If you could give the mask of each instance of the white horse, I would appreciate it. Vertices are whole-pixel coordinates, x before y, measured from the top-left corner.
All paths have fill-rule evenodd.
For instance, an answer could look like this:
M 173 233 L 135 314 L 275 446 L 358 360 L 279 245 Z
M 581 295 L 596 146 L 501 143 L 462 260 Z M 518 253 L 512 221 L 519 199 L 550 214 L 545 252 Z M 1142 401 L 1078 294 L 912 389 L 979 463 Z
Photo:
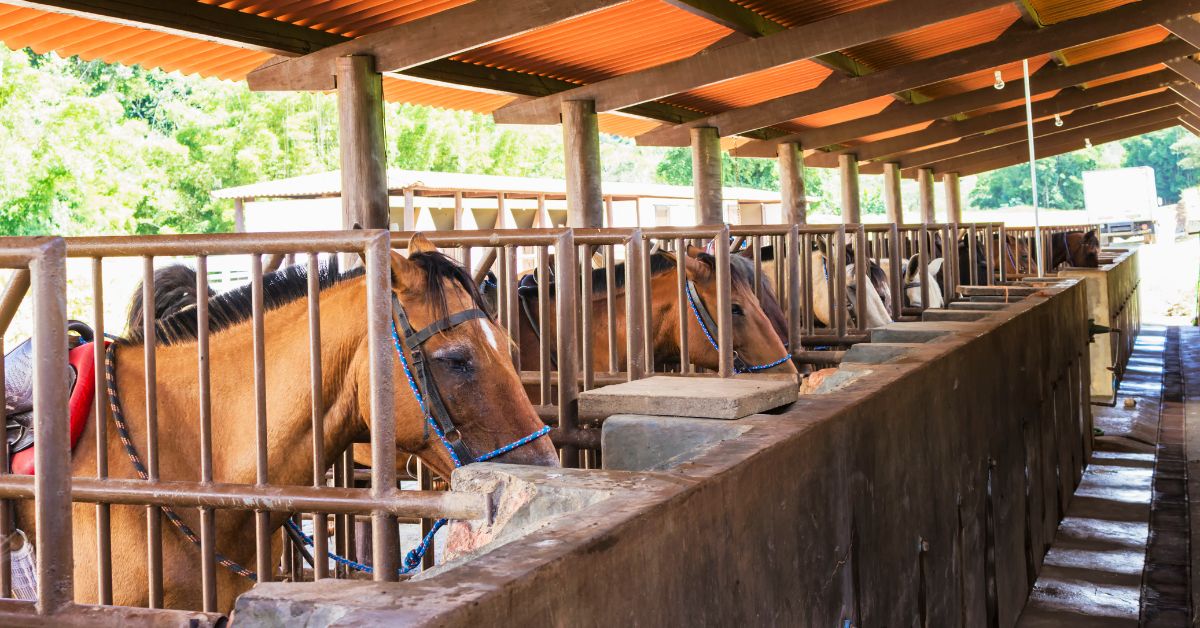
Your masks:
M 941 269 L 945 258 L 938 257 L 928 262 L 925 280 L 920 279 L 919 257 L 915 255 L 905 262 L 906 270 L 904 284 L 904 292 L 907 305 L 914 307 L 922 307 L 922 287 L 923 283 L 928 286 L 929 302 L 928 308 L 943 308 L 945 304 L 940 283 L 937 279 L 937 274 Z

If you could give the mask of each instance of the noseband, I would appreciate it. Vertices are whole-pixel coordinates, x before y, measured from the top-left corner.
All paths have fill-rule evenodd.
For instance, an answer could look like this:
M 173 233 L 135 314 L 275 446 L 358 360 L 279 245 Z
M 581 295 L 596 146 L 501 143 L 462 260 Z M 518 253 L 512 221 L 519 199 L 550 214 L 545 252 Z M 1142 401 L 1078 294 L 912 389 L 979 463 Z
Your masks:
M 686 283 L 686 292 L 689 306 L 700 327 L 713 349 L 719 353 L 719 347 L 710 330 L 718 327 L 705 306 L 695 287 L 694 282 L 689 279 Z M 782 357 L 772 362 L 760 365 L 753 365 L 746 362 L 735 349 L 733 353 L 734 373 L 752 373 L 776 367 L 786 362 L 791 358 L 790 354 L 786 354 Z
M 415 330 L 394 291 L 392 297 L 393 324 L 392 329 L 393 341 L 407 380 L 425 416 L 426 425 L 432 428 L 446 448 L 456 467 L 491 459 L 531 442 L 549 433 L 549 426 L 545 426 L 529 435 L 477 457 L 472 455 L 465 443 L 436 386 L 428 359 L 424 355 L 422 345 L 435 335 L 476 319 L 490 320 L 490 316 L 478 307 L 461 311 L 437 320 L 419 331 Z M 405 348 L 411 358 L 405 356 Z

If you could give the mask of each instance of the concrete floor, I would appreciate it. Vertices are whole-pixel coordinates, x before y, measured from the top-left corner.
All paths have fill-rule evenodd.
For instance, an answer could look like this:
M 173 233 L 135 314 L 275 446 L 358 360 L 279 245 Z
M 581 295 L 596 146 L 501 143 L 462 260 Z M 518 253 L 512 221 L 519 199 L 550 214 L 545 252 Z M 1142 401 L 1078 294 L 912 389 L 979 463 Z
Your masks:
M 1187 449 L 1187 467 L 1198 466 L 1190 476 L 1200 480 L 1200 424 L 1184 425 L 1183 417 L 1200 422 L 1200 333 L 1194 328 L 1144 327 L 1123 382 L 1116 408 L 1094 407 L 1095 424 L 1104 434 L 1097 438 L 1095 454 L 1068 509 L 1019 622 L 1020 627 L 1064 627 L 1185 626 L 1190 624 L 1189 562 L 1194 564 L 1200 553 L 1188 547 L 1187 508 L 1185 485 L 1184 452 L 1185 432 L 1193 438 Z M 1200 515 L 1190 519 L 1200 524 Z

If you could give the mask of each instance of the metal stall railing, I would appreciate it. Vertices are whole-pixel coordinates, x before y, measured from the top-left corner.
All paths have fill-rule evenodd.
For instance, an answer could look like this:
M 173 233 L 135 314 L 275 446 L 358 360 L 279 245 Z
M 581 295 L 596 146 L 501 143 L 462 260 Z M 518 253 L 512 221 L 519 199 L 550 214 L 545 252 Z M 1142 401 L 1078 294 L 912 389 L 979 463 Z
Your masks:
M 75 469 L 73 479 L 69 447 L 38 446 L 36 477 L 0 474 L 0 498 L 33 499 L 38 512 L 37 535 L 40 587 L 37 604 L 0 600 L 0 613 L 68 613 L 93 607 L 74 605 L 71 502 L 95 503 L 96 599 L 102 606 L 114 603 L 112 505 L 146 506 L 146 599 L 151 609 L 162 609 L 164 599 L 162 530 L 165 518 L 175 520 L 174 508 L 199 510 L 199 585 L 204 612 L 218 612 L 216 511 L 254 511 L 254 563 L 260 583 L 274 578 L 270 531 L 272 513 L 313 513 L 313 547 L 320 558 L 328 548 L 327 515 L 371 515 L 373 523 L 371 560 L 374 580 L 398 579 L 397 518 L 442 517 L 465 519 L 485 517 L 487 506 L 478 496 L 428 491 L 397 490 L 394 397 L 389 246 L 387 231 L 71 238 L 66 241 L 66 256 L 92 261 L 94 326 L 97 339 L 104 338 L 104 260 L 116 257 L 140 257 L 143 261 L 143 329 L 156 330 L 154 268 L 157 257 L 194 257 L 196 268 L 196 295 L 208 295 L 207 262 L 211 256 L 249 255 L 251 270 L 252 382 L 254 401 L 253 482 L 235 483 L 216 476 L 213 461 L 214 383 L 212 379 L 208 301 L 200 298 L 195 309 L 197 382 L 177 386 L 195 387 L 198 418 L 197 478 L 165 478 L 159 473 L 160 393 L 164 379 L 155 369 L 159 345 L 152 330 L 143 349 L 145 442 L 143 479 L 132 479 L 132 464 L 113 473 L 106 452 L 112 438 L 103 412 L 95 427 L 95 469 Z M 359 253 L 365 262 L 365 313 L 373 463 L 370 489 L 326 486 L 325 401 L 321 375 L 322 332 L 318 253 Z M 311 486 L 277 484 L 268 461 L 266 320 L 263 255 L 308 255 L 308 336 L 310 415 L 300 423 L 309 430 L 312 453 Z M 59 256 L 59 271 L 45 272 L 42 258 L 31 266 L 34 287 L 36 347 L 47 346 L 37 368 L 49 370 L 36 381 L 37 439 L 42 444 L 60 442 L 65 429 L 63 369 L 65 284 L 61 259 L 62 240 L 46 250 Z M 95 402 L 101 410 L 109 406 L 104 351 L 95 351 Z M 26 254 L 23 241 L 0 242 L 0 261 Z M 140 617 L 149 611 L 112 606 L 113 616 Z M 313 576 L 329 577 L 326 560 L 315 560 Z M 11 287 L 2 302 L 17 303 L 21 300 Z
M 1021 279 L 1032 277 L 1051 275 L 1055 271 L 1051 266 L 1053 262 L 1053 240 L 1061 234 L 1072 232 L 1085 232 L 1096 229 L 1096 225 L 1086 224 L 1062 225 L 1044 226 L 1040 228 L 1042 250 L 1044 259 L 1037 259 L 1037 237 L 1038 230 L 1032 227 L 1005 227 L 1005 234 L 1011 238 L 1017 250 L 1016 257 L 1017 272 L 1012 279 Z

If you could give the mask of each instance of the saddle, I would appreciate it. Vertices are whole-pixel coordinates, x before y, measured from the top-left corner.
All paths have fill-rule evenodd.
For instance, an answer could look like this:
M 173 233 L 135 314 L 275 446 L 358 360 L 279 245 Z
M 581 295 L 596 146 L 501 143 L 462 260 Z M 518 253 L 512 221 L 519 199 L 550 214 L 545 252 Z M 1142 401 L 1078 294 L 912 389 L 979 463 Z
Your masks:
M 33 376 L 34 365 L 32 339 L 26 339 L 6 355 L 4 362 L 6 438 L 9 448 L 12 473 L 32 475 L 34 471 Z M 68 321 L 68 363 L 65 374 L 69 390 L 70 440 L 72 450 L 82 433 L 91 409 L 95 389 L 94 368 L 94 332 L 85 324 L 78 321 Z

